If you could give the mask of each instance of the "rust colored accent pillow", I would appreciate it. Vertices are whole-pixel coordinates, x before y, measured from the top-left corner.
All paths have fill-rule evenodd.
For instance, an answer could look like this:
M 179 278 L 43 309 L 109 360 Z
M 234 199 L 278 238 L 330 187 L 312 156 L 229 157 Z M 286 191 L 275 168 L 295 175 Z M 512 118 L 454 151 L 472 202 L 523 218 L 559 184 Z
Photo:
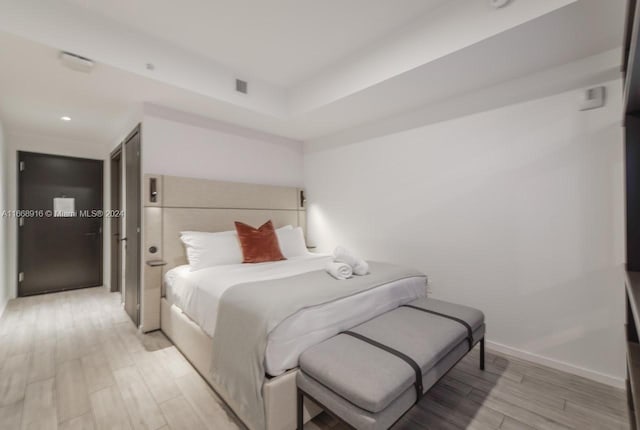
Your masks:
M 243 256 L 243 263 L 254 263 L 278 261 L 287 259 L 282 254 L 276 234 L 271 219 L 257 229 L 241 222 L 235 222 L 236 229 L 241 245 Z

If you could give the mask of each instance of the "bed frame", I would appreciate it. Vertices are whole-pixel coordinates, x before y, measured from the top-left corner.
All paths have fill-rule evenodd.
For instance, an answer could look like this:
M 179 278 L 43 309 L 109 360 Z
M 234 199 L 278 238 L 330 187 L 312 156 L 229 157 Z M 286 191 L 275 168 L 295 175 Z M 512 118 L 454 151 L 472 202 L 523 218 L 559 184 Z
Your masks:
M 180 231 L 191 230 L 216 232 L 234 229 L 234 220 L 258 226 L 271 218 L 276 228 L 289 224 L 306 228 L 306 216 L 302 198 L 302 190 L 296 188 L 215 181 L 202 179 L 157 175 L 145 175 L 144 188 L 143 253 L 145 261 L 141 294 L 141 330 L 145 332 L 161 329 L 211 386 L 209 369 L 212 358 L 213 347 L 212 340 L 199 326 L 174 305 L 170 305 L 164 297 L 162 278 L 167 270 L 186 263 L 185 250 L 179 238 Z M 294 369 L 269 380 L 263 386 L 267 430 L 294 430 L 296 426 L 296 388 L 295 377 L 298 370 Z M 310 403 L 305 406 L 305 423 L 320 412 L 319 408 Z

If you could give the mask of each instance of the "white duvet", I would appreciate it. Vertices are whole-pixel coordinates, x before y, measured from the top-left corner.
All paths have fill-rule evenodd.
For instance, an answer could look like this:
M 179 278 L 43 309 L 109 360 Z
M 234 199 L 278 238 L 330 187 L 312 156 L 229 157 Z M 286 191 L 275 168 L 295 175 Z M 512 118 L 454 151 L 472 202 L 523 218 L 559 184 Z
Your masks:
M 299 355 L 309 347 L 396 307 L 426 295 L 424 278 L 409 278 L 387 284 L 341 300 L 301 310 L 284 321 L 269 334 L 265 358 L 265 367 L 268 374 L 274 376 L 280 375 L 289 369 L 297 367 Z M 277 262 L 253 264 L 237 264 L 212 267 L 192 272 L 189 266 L 179 266 L 167 272 L 165 276 L 166 298 L 169 303 L 178 307 L 211 337 L 215 333 L 218 304 L 222 295 L 228 288 L 241 283 L 283 278 L 317 270 L 322 270 L 332 257 L 327 255 L 311 254 Z

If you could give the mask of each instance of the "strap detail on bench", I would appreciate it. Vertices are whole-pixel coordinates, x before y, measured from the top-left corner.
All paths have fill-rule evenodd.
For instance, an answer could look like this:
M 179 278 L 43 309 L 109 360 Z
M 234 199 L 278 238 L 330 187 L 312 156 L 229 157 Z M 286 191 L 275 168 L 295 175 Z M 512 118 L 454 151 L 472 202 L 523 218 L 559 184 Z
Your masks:
M 344 331 L 342 333 L 353 337 L 370 344 L 376 347 L 396 356 L 404 361 L 411 366 L 415 373 L 415 378 L 416 380 L 414 384 L 417 396 L 416 403 L 423 397 L 423 386 L 422 371 L 420 367 L 412 358 L 401 352 L 367 337 L 351 331 Z
M 473 330 L 471 326 L 465 321 L 459 318 L 449 315 L 441 313 L 431 310 L 408 304 L 402 305 L 402 306 L 414 309 L 431 314 L 432 314 L 455 321 L 461 324 L 466 328 L 467 332 L 467 340 L 469 348 L 469 351 L 471 351 L 473 347 Z

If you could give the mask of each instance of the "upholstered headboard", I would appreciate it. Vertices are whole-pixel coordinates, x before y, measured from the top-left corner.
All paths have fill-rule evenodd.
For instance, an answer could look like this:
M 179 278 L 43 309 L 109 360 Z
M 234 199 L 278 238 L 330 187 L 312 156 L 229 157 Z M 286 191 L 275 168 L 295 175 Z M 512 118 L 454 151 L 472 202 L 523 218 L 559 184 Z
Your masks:
M 305 210 L 301 200 L 301 190 L 297 188 L 229 182 L 160 175 L 145 175 L 144 186 L 143 260 L 144 264 L 142 303 L 143 301 L 142 324 L 146 331 L 159 324 L 159 317 L 155 317 L 155 312 L 144 311 L 145 305 L 155 307 L 154 301 L 159 301 L 164 294 L 162 290 L 162 279 L 167 270 L 186 263 L 186 253 L 180 238 L 180 232 L 190 230 L 216 232 L 234 229 L 234 221 L 240 221 L 257 227 L 271 218 L 276 228 L 289 224 L 306 228 Z M 148 261 L 162 261 L 167 264 L 161 266 L 149 266 Z M 145 324 L 145 314 L 149 320 Z

